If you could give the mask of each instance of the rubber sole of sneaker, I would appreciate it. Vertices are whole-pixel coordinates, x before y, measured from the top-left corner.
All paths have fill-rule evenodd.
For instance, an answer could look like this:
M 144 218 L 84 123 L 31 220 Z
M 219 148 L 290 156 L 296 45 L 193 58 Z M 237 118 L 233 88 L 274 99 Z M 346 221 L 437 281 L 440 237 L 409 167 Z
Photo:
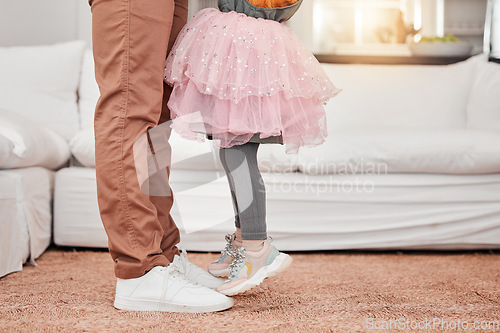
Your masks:
M 227 267 L 226 269 L 218 270 L 208 270 L 210 274 L 216 277 L 225 278 L 227 278 L 229 275 L 229 270 Z
M 270 265 L 261 268 L 256 274 L 246 281 L 232 288 L 226 290 L 218 291 L 227 296 L 232 296 L 236 295 L 241 294 L 261 284 L 265 278 L 274 276 L 280 273 L 286 269 L 290 266 L 293 260 L 290 256 L 284 253 L 280 253 Z
M 149 311 L 166 312 L 189 313 L 205 313 L 222 311 L 230 308 L 234 305 L 234 301 L 230 298 L 219 304 L 205 305 L 187 305 L 144 300 L 130 299 L 118 296 L 115 297 L 114 307 L 121 310 L 134 311 Z

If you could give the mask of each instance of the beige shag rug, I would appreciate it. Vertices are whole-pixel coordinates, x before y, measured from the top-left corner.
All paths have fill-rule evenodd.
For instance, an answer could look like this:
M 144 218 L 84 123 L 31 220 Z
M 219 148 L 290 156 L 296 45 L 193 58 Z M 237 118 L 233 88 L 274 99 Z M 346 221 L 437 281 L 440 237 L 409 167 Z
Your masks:
M 394 331 L 421 332 L 442 331 L 499 332 L 500 310 L 500 256 L 499 252 L 435 253 L 420 252 L 398 253 L 328 253 L 294 254 L 292 267 L 279 276 L 267 280 L 258 288 L 234 298 L 235 304 L 232 309 L 220 313 L 206 314 L 136 313 L 116 310 L 112 307 L 115 280 L 111 260 L 107 251 L 74 251 L 52 248 L 38 260 L 38 267 L 25 266 L 23 271 L 11 274 L 0 279 L 0 332 L 18 331 L 27 332 L 51 331 L 56 332 L 204 332 L 208 331 L 247 332 L 381 332 Z M 216 258 L 217 254 L 192 253 L 188 255 L 192 262 L 203 267 Z

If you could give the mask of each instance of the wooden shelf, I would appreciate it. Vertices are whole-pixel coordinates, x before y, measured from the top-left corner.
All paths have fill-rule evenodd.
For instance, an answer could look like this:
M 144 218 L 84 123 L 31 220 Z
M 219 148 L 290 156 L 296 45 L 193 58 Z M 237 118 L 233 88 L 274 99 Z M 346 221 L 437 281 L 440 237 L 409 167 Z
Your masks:
M 349 64 L 370 64 L 393 65 L 444 65 L 456 63 L 467 59 L 471 56 L 449 57 L 434 57 L 412 56 L 388 56 L 372 55 L 374 56 L 366 55 L 346 55 L 324 54 L 316 54 L 315 56 L 318 61 L 324 63 Z
M 482 36 L 484 32 L 484 28 L 451 28 L 445 27 L 444 30 L 445 34 L 452 34 L 462 36 Z

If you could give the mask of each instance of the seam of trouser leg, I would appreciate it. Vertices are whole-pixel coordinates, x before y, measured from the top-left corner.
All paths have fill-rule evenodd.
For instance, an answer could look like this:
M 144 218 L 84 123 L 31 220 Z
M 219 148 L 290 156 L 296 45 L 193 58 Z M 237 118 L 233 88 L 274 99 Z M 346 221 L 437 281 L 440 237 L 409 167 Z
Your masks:
M 119 118 L 120 124 L 120 131 L 119 135 L 120 143 L 120 157 L 118 169 L 119 171 L 120 195 L 126 218 L 127 228 L 127 232 L 130 238 L 131 246 L 134 248 L 138 246 L 138 242 L 130 215 L 129 207 L 126 192 L 125 177 L 124 173 L 123 158 L 124 153 L 123 149 L 125 125 L 125 120 L 129 103 L 129 82 L 130 60 L 130 0 L 125 0 L 127 5 L 126 16 L 126 23 L 124 29 L 125 39 L 124 48 L 125 46 L 124 55 L 124 67 L 122 73 L 122 91 L 124 95 L 124 101 L 122 107 L 122 111 Z
M 179 242 L 178 231 L 173 221 L 160 222 L 161 228 L 170 236 L 161 238 L 161 231 L 154 220 L 150 221 L 149 214 L 155 213 L 135 180 L 136 175 L 131 147 L 136 136 L 144 132 L 144 124 L 154 123 L 156 116 L 156 107 L 146 114 L 143 110 L 143 105 L 149 109 L 154 105 L 149 102 L 158 98 L 160 90 L 148 91 L 147 84 L 135 85 L 137 74 L 138 82 L 160 71 L 142 70 L 139 66 L 143 56 L 151 49 L 157 55 L 147 59 L 152 67 L 160 64 L 156 47 L 166 40 L 171 5 L 169 0 L 149 0 L 147 9 L 141 9 L 147 3 L 135 0 L 95 0 L 92 6 L 96 19 L 92 22 L 99 24 L 92 32 L 97 34 L 95 51 L 99 68 L 97 72 L 99 81 L 103 86 L 104 97 L 99 110 L 100 130 L 99 135 L 100 145 L 100 191 L 101 213 L 110 240 L 110 252 L 116 264 L 117 278 L 126 275 L 136 275 L 128 277 L 137 277 L 143 274 L 145 269 L 151 268 L 158 264 L 168 265 L 168 259 L 175 254 L 174 245 Z M 161 21 L 151 26 L 160 33 L 161 38 L 146 35 L 149 20 L 143 16 L 152 13 L 158 13 L 154 6 L 167 15 L 155 16 L 160 19 L 165 18 L 165 24 Z M 137 94 L 147 93 L 147 99 L 135 94 L 138 87 Z M 155 230 L 154 242 L 151 237 L 150 228 Z M 142 38 L 148 38 L 144 47 Z M 157 240 L 161 240 L 159 249 Z

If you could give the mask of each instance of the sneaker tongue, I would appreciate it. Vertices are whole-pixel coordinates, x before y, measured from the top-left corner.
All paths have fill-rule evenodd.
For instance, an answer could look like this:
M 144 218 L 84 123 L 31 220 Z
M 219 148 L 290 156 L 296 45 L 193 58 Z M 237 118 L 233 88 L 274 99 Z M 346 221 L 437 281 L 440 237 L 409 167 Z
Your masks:
M 183 257 L 176 254 L 174 257 L 174 259 L 170 265 L 168 266 L 173 266 L 171 267 L 179 272 L 179 273 L 184 274 L 186 273 L 186 263 Z
M 176 255 L 176 257 L 174 257 L 174 261 L 167 267 L 168 271 L 168 274 L 173 275 L 175 275 L 183 280 L 185 284 L 192 286 L 199 286 L 199 284 L 191 280 L 186 277 L 186 272 L 183 270 L 184 268 L 181 262 L 180 264 L 180 259 L 181 258 Z M 176 258 L 180 258 L 177 261 Z

